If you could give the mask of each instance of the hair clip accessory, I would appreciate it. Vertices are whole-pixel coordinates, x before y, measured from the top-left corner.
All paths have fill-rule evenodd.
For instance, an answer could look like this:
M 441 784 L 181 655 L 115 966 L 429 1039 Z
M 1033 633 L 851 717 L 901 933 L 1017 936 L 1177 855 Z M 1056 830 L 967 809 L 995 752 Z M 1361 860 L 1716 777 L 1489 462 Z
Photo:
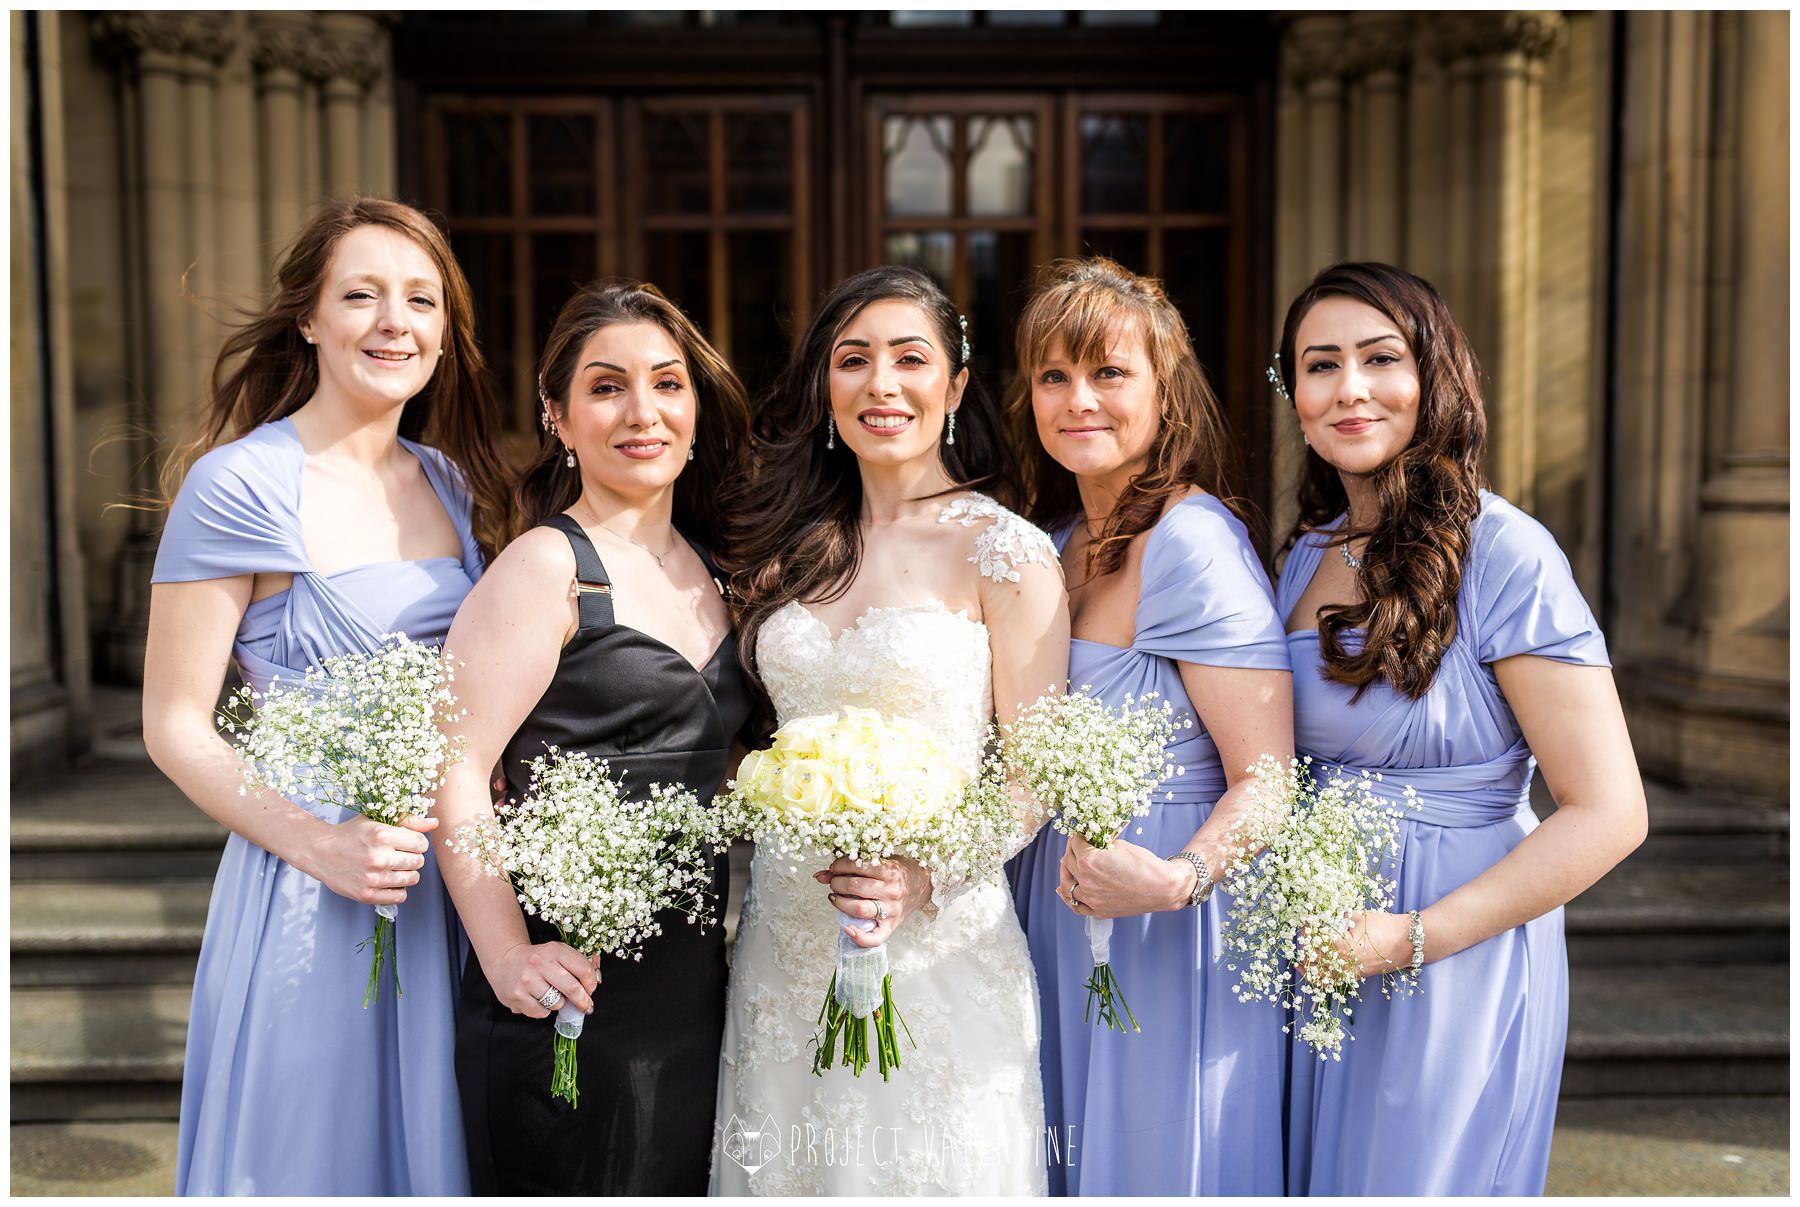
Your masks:
M 966 364 L 971 355 L 971 346 L 968 335 L 968 320 L 966 316 L 958 314 L 959 324 L 962 332 L 961 351 L 961 359 Z
M 1278 349 L 1274 356 L 1274 361 L 1268 366 L 1266 373 L 1268 378 L 1280 396 L 1291 405 L 1293 400 L 1281 377 L 1279 370 L 1280 355 Z

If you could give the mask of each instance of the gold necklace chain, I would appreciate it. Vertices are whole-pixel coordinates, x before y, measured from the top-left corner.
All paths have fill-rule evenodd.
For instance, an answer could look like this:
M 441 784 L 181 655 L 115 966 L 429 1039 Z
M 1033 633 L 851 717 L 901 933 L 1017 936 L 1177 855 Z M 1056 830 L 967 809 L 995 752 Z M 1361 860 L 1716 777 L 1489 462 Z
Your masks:
M 679 539 L 678 534 L 672 533 L 668 547 L 660 554 L 643 543 L 613 528 L 600 518 L 590 503 L 583 499 L 583 504 L 587 506 L 595 524 L 617 537 L 641 549 L 655 559 L 660 567 L 665 567 L 665 560 L 674 550 Z

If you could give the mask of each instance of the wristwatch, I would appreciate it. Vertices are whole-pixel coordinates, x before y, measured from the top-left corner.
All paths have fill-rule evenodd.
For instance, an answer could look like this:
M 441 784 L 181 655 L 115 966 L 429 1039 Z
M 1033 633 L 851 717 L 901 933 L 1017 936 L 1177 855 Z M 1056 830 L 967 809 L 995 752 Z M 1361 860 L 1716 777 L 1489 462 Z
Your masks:
M 1196 907 L 1205 902 L 1210 896 L 1214 887 L 1209 868 L 1204 857 L 1194 852 L 1184 850 L 1168 858 L 1170 862 L 1183 860 L 1192 864 L 1197 873 L 1195 885 L 1187 904 L 1188 907 Z

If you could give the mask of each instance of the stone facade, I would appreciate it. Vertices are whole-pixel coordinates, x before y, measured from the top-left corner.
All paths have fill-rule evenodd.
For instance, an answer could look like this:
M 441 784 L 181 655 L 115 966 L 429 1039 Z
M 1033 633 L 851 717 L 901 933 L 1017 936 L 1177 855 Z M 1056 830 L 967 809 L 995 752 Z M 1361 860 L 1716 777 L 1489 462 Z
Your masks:
M 1787 335 L 1787 17 L 1784 13 L 1318 13 L 1282 17 L 1276 108 L 1273 296 L 1278 310 L 1323 265 L 1342 258 L 1395 259 L 1435 281 L 1470 332 L 1488 378 L 1493 484 L 1556 532 L 1608 630 L 1640 757 L 1652 774 L 1762 801 L 1785 800 L 1787 700 L 1787 359 L 1768 350 Z M 15 755 L 83 746 L 89 681 L 129 682 L 139 673 L 158 512 L 108 506 L 156 493 L 159 461 L 192 432 L 224 314 L 263 292 L 279 247 L 323 196 L 394 189 L 396 166 L 392 38 L 381 19 L 356 12 L 13 14 L 13 744 Z M 1290 411 L 1274 399 L 1272 530 L 1286 530 L 1300 445 Z

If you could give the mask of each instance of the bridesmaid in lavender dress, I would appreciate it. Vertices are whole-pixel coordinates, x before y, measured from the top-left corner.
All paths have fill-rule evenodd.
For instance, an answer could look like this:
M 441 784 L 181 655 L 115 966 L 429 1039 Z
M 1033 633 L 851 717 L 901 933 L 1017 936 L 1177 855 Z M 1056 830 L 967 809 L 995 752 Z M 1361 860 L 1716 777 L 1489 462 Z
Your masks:
M 144 739 L 154 761 L 199 807 L 231 830 L 211 896 L 189 1023 L 180 1114 L 177 1194 L 432 1195 L 468 1193 L 468 1180 L 451 1054 L 463 938 L 424 836 L 435 820 L 386 827 L 333 805 L 294 802 L 264 791 L 241 795 L 240 761 L 212 724 L 229 659 L 258 688 L 338 653 L 374 650 L 391 630 L 439 642 L 484 563 L 475 523 L 491 528 L 500 513 L 499 467 L 491 460 L 497 414 L 474 338 L 469 290 L 440 232 L 415 210 L 376 198 L 329 204 L 302 231 L 280 264 L 276 298 L 224 345 L 199 458 L 173 501 L 154 569 L 143 700 Z M 396 903 L 396 969 L 404 996 L 388 983 L 364 1010 L 373 904 Z M 456 458 L 413 441 L 429 434 Z
M 1179 315 L 1157 285 L 1107 260 L 1051 265 L 1020 320 L 1019 379 L 1008 402 L 1032 488 L 1032 518 L 1057 530 L 1070 590 L 1073 630 L 1068 681 L 1114 703 L 1153 691 L 1196 721 L 1167 751 L 1183 773 L 1161 786 L 1151 812 L 1104 852 L 1046 829 L 1013 865 L 1015 896 L 1040 980 L 1052 1193 L 1095 1195 L 1282 1193 L 1280 1137 L 1287 1051 L 1278 1013 L 1237 1002 L 1219 955 L 1224 900 L 1209 896 L 1223 869 L 1229 825 L 1242 809 L 1248 768 L 1263 753 L 1285 759 L 1292 750 L 1289 658 L 1267 579 L 1239 518 L 1221 498 L 1224 427 Z M 1114 918 L 1111 958 L 1142 1034 L 1110 1032 L 1084 1019 L 1092 960 L 1085 929 L 1091 917 Z
M 1343 264 L 1323 271 L 1289 308 L 1278 355 L 1281 380 L 1311 450 L 1300 488 L 1300 523 L 1277 590 L 1295 668 L 1297 747 L 1324 763 L 1384 772 L 1378 791 L 1395 799 L 1411 784 L 1422 805 L 1401 822 L 1397 912 L 1359 916 L 1340 943 L 1364 977 L 1420 964 L 1420 995 L 1385 999 L 1368 980 L 1340 1063 L 1295 1051 L 1289 1193 L 1323 1195 L 1541 1195 L 1547 1169 L 1567 1024 L 1567 971 L 1561 907 L 1633 850 L 1646 832 L 1644 797 L 1600 632 L 1556 543 L 1535 519 L 1480 486 L 1485 427 L 1475 359 L 1459 327 L 1429 283 L 1386 264 Z M 1526 802 L 1537 762 L 1560 807 L 1540 826 Z

